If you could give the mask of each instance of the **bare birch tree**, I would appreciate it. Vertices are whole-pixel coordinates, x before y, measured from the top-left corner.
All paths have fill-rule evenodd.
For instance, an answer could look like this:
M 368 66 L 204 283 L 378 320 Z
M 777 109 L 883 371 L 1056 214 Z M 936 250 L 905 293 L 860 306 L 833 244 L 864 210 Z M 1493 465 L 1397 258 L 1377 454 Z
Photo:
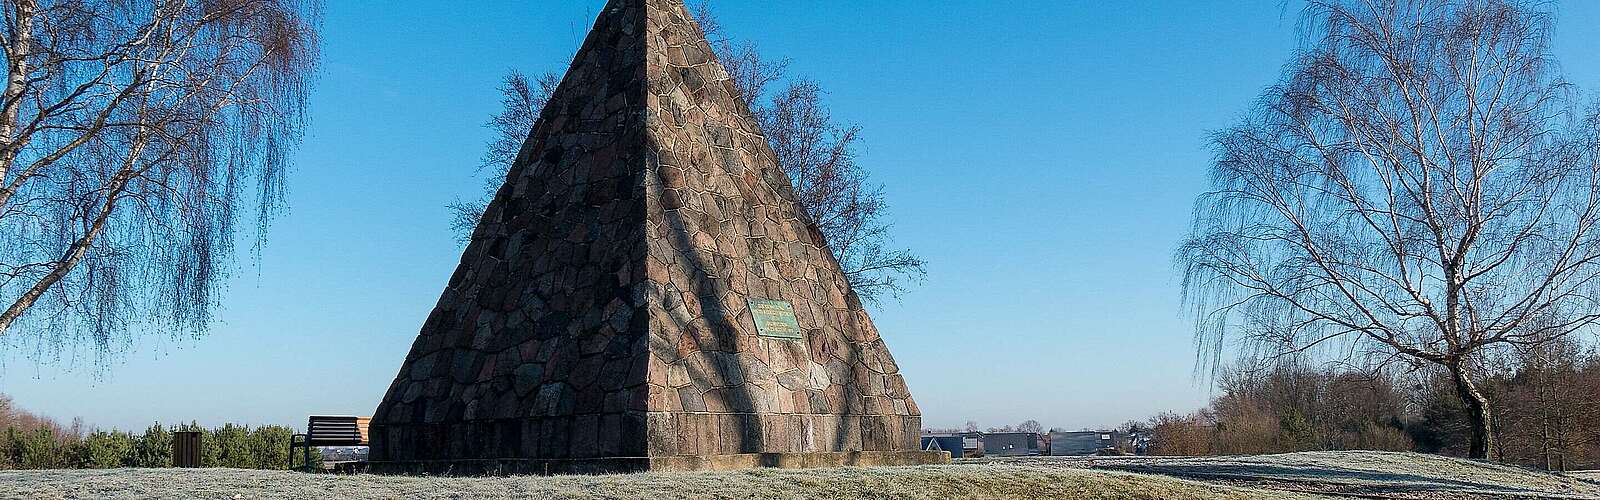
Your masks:
M 825 92 L 815 80 L 788 77 L 786 60 L 765 59 L 755 43 L 726 38 L 708 3 L 701 2 L 693 12 L 722 64 L 727 68 L 738 91 L 756 114 L 779 162 L 793 184 L 798 201 L 817 224 L 855 293 L 869 301 L 901 294 L 910 283 L 923 279 L 926 263 L 911 250 L 893 247 L 886 221 L 888 207 L 881 186 L 871 184 L 868 174 L 857 162 L 862 128 L 838 123 L 824 104 Z M 463 243 L 470 238 L 486 205 L 504 181 L 510 164 L 562 76 L 545 72 L 534 83 L 518 72 L 509 74 L 501 88 L 504 108 L 486 124 L 494 133 L 478 171 L 485 174 L 485 194 L 478 199 L 450 204 L 453 215 L 452 228 Z M 781 90 L 773 91 L 775 84 L 786 84 Z
M 282 205 L 288 152 L 300 138 L 307 89 L 318 55 L 315 0 L 6 0 L 4 4 L 2 47 L 8 64 L 6 84 L 0 106 L 0 342 L 33 344 L 42 356 L 59 355 L 64 349 L 88 343 L 100 357 L 130 338 L 139 324 L 180 334 L 200 334 L 206 330 L 234 252 L 233 243 L 245 204 L 253 201 L 258 238 Z
M 1543 343 L 1588 330 L 1600 316 L 1597 298 L 1600 252 L 1600 116 L 1576 110 L 1548 52 L 1551 17 L 1538 9 L 1545 4 L 1512 0 L 1316 0 L 1306 13 L 1307 44 L 1241 123 L 1214 135 L 1213 190 L 1198 198 L 1192 233 L 1177 252 L 1186 303 L 1195 310 L 1202 363 L 1215 366 L 1224 350 L 1235 346 L 1268 356 L 1309 354 L 1380 364 L 1398 360 L 1447 370 L 1468 414 L 1471 458 L 1492 457 L 1491 408 L 1475 377 L 1485 353 L 1498 348 Z

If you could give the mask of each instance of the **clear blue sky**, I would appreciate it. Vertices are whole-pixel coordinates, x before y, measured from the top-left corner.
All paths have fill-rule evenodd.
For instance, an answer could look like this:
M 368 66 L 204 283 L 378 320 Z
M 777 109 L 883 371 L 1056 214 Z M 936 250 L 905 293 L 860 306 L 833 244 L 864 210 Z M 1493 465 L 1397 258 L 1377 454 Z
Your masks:
M 1193 379 L 1194 351 L 1170 257 L 1188 222 L 1193 197 L 1205 188 L 1206 131 L 1227 126 L 1278 73 L 1298 42 L 1299 3 L 1278 0 L 1198 2 L 1105 2 L 946 0 L 762 2 L 721 0 L 716 10 L 732 36 L 758 41 L 769 55 L 793 58 L 792 70 L 824 83 L 835 115 L 865 127 L 866 166 L 887 189 L 898 241 L 931 261 L 928 281 L 901 300 L 876 306 L 872 315 L 905 374 L 928 426 L 958 426 L 970 419 L 991 427 L 1030 419 L 1067 428 L 1111 426 L 1167 409 L 1192 410 L 1210 397 L 1207 383 Z M 473 172 L 490 132 L 481 126 L 499 103 L 495 88 L 506 70 L 551 71 L 577 47 L 605 0 L 432 2 L 336 0 L 326 4 L 324 60 L 312 121 L 291 180 L 291 213 L 277 222 L 258 267 L 243 261 L 212 334 L 194 341 L 145 336 L 134 353 L 99 379 L 84 368 L 65 371 L 6 352 L 0 387 L 22 406 L 62 419 L 78 416 L 99 427 L 142 427 L 155 420 L 303 425 L 307 413 L 371 414 L 459 259 L 445 204 L 479 194 Z M 1561 3 L 1554 44 L 1568 76 L 1586 92 L 1600 90 L 1600 2 Z

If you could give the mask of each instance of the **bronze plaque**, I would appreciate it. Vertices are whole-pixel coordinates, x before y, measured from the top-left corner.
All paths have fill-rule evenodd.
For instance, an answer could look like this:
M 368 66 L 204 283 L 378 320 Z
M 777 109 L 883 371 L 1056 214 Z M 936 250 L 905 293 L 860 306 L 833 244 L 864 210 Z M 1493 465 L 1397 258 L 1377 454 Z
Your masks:
M 787 301 L 749 299 L 748 302 L 758 334 L 763 337 L 797 340 L 802 339 L 802 333 L 794 312 L 793 305 Z

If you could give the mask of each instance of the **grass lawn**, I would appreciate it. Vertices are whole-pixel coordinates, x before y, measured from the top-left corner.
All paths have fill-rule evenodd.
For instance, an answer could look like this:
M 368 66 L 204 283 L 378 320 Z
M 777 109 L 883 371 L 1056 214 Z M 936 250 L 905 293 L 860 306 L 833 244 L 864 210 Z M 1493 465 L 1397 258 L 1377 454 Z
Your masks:
M 1109 466 L 1109 469 L 1205 480 L 1242 481 L 1246 484 L 1259 480 L 1331 487 L 1326 489 L 1343 492 L 1400 496 L 1417 493 L 1441 492 L 1478 497 L 1551 498 L 1600 498 L 1600 483 L 1510 465 L 1412 453 L 1348 452 L 1310 452 L 1275 455 L 1181 459 L 1159 459 Z
M 1600 478 L 1584 474 L 1560 475 L 1512 466 L 1409 453 L 1363 452 L 1311 452 L 1274 455 L 1184 458 L 1152 457 L 1031 457 L 965 460 L 955 464 L 936 466 L 641 474 L 600 476 L 440 477 L 305 474 L 292 472 L 221 469 L 151 469 L 0 471 L 0 498 L 54 499 L 65 498 L 276 498 L 337 499 L 444 498 L 497 499 L 522 498 L 715 498 L 738 499 L 797 498 L 848 499 L 933 498 L 942 499 L 1055 498 L 1108 499 L 1276 499 L 1348 497 L 1421 499 L 1458 498 L 1600 498 Z
M 811 498 L 841 499 L 882 498 L 996 499 L 1001 498 L 1167 499 L 1230 499 L 1316 498 L 1132 473 L 1018 465 L 947 465 L 938 466 L 686 473 L 657 473 L 636 475 L 468 478 L 408 477 L 368 475 L 315 475 L 290 472 L 225 469 L 134 469 L 0 472 L 0 497 L 36 499 L 77 498 L 310 498 L 320 499 L 456 498 L 489 499 L 530 498 L 728 498 L 732 499 Z
M 996 460 L 980 459 L 971 462 L 1024 464 L 1036 467 L 1083 468 L 1151 474 L 1256 488 L 1393 498 L 1571 498 L 1600 499 L 1600 476 L 1578 473 L 1562 475 L 1516 466 L 1413 453 L 1337 451 L 1245 456 L 1191 457 L 1034 457 Z

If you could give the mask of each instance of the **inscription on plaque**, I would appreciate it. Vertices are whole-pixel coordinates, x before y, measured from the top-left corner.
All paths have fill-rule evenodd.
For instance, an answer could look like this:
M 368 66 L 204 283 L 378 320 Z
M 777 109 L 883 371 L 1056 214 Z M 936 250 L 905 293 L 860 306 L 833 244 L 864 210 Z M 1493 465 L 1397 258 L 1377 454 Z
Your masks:
M 791 303 L 787 301 L 749 299 L 748 301 L 754 322 L 759 336 L 775 338 L 797 340 L 802 339 L 802 334 Z

